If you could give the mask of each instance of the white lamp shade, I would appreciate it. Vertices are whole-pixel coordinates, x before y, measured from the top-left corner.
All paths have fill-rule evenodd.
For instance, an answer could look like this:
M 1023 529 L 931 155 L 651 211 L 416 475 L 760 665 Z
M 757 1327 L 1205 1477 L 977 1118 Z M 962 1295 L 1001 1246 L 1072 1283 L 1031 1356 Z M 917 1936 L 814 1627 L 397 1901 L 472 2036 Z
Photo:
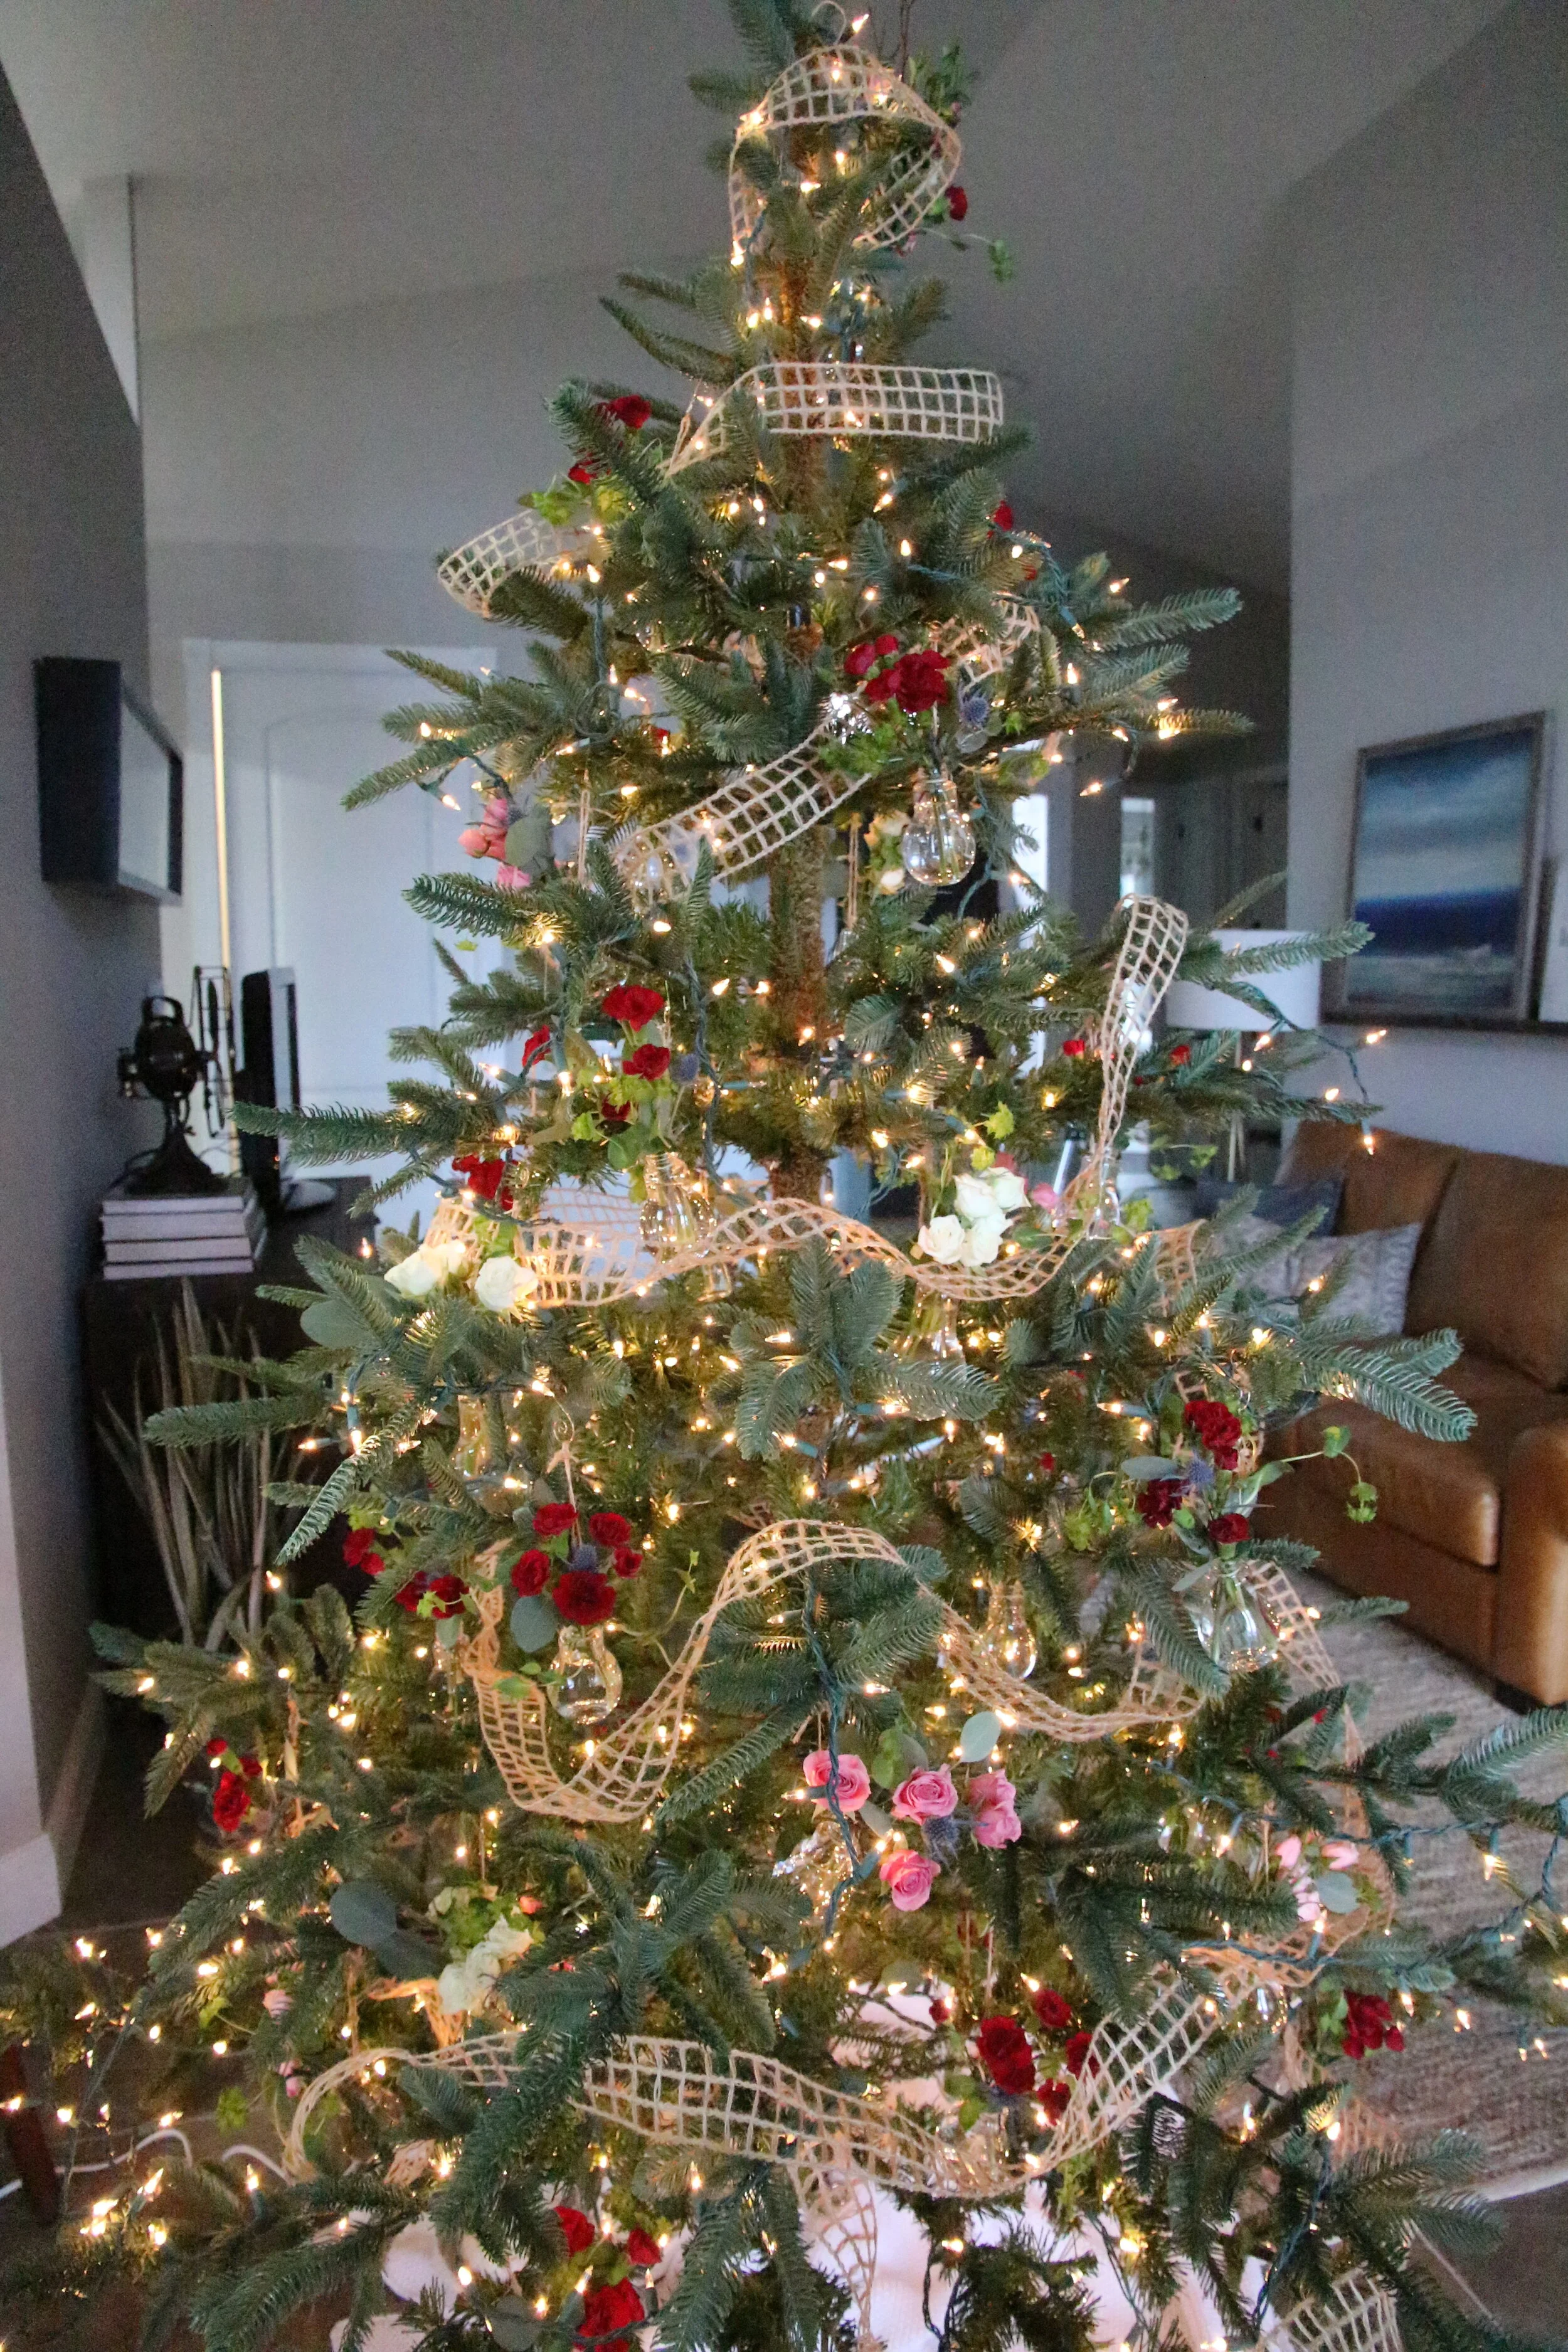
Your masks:
M 1164 1003 L 1169 1024 L 1195 1031 L 1215 1030 L 1257 1033 L 1277 1025 L 1248 1004 L 1220 991 L 1177 979 L 1169 989 Z M 1249 982 L 1275 1004 L 1285 1022 L 1306 1029 L 1316 1025 L 1319 1015 L 1321 964 L 1314 961 L 1279 970 L 1251 974 Z M 1216 943 L 1228 950 L 1263 946 L 1306 938 L 1307 934 L 1283 929 L 1219 929 L 1212 935 Z

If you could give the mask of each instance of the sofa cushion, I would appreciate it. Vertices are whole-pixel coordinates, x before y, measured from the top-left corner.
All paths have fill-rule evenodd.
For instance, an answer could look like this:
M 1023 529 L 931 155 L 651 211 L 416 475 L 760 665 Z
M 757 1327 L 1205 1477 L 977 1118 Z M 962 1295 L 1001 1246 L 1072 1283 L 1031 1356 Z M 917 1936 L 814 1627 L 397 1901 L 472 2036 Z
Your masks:
M 1410 1296 L 1407 1328 L 1414 1332 L 1452 1327 L 1466 1345 L 1551 1390 L 1568 1382 L 1568 1169 L 1505 1155 L 1463 1152 L 1418 1259 Z
M 1385 1129 L 1373 1129 L 1370 1152 L 1358 1127 L 1304 1120 L 1281 1160 L 1276 1181 L 1283 1185 L 1315 1181 L 1331 1173 L 1342 1175 L 1343 1189 L 1337 1231 L 1349 1234 L 1381 1227 L 1428 1223 L 1438 1207 L 1456 1166 L 1465 1155 L 1458 1147 L 1436 1143 Z
M 1194 1194 L 1194 1213 L 1198 1219 L 1211 1219 L 1243 1190 L 1257 1190 L 1252 1213 L 1260 1221 L 1281 1227 L 1291 1227 L 1314 1211 L 1321 1213 L 1315 1232 L 1321 1236 L 1333 1234 L 1343 1184 L 1338 1176 L 1329 1176 L 1310 1183 L 1252 1187 L 1208 1177 L 1199 1179 Z
M 1393 1527 L 1449 1556 L 1490 1569 L 1499 1559 L 1502 1506 L 1509 1458 L 1515 1441 L 1525 1429 L 1568 1417 L 1568 1398 L 1554 1394 L 1501 1364 L 1467 1353 L 1441 1378 L 1478 1414 L 1471 1435 L 1458 1444 L 1439 1443 L 1411 1433 L 1360 1406 L 1336 1401 L 1322 1403 L 1277 1434 L 1268 1452 L 1280 1456 L 1310 1451 L 1321 1444 L 1323 1429 L 1333 1423 L 1349 1429 L 1354 1470 L 1344 1458 L 1306 1462 L 1293 1475 L 1342 1497 L 1358 1471 L 1379 1490 L 1377 1524 Z

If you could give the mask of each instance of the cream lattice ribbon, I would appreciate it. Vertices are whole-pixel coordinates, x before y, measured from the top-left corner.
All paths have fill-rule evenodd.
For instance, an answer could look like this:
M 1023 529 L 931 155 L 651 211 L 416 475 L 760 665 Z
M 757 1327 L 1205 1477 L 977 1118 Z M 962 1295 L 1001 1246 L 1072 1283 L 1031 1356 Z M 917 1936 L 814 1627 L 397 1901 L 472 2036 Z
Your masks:
M 822 718 L 801 743 L 773 760 L 731 772 L 723 784 L 704 801 L 660 823 L 630 830 L 615 846 L 616 861 L 629 882 L 649 877 L 662 897 L 668 894 L 678 871 L 690 869 L 700 844 L 707 843 L 717 875 L 731 879 L 752 869 L 824 820 L 861 787 L 865 777 L 820 758 L 821 748 L 828 742 L 843 743 L 867 725 L 858 701 L 846 693 L 829 696 Z
M 728 183 L 731 234 L 741 260 L 766 211 L 765 201 L 737 164 L 738 149 L 748 140 L 825 130 L 856 121 L 879 121 L 923 131 L 923 142 L 910 141 L 892 163 L 868 208 L 868 221 L 854 241 L 861 247 L 898 246 L 921 226 L 956 173 L 963 151 L 957 134 L 917 93 L 875 57 L 855 46 L 846 44 L 815 50 L 791 63 L 740 121 L 732 149 Z
M 874 365 L 852 362 L 776 360 L 748 370 L 721 393 L 698 392 L 686 412 L 666 471 L 672 476 L 697 463 L 723 457 L 735 446 L 741 416 L 775 436 L 913 439 L 952 444 L 983 444 L 995 437 L 1005 420 L 1001 381 L 987 371 Z
M 525 569 L 557 570 L 592 549 L 590 536 L 579 529 L 552 527 L 531 509 L 523 509 L 451 551 L 437 566 L 437 580 L 455 600 L 481 617 L 491 618 L 494 596 L 506 581 Z

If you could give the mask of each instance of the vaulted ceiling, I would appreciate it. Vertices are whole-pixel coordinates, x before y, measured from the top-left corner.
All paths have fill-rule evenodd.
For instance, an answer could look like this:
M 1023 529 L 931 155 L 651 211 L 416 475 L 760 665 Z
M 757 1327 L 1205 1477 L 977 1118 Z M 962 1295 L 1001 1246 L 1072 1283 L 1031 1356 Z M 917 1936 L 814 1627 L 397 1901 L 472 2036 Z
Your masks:
M 685 90 L 687 72 L 737 54 L 719 0 L 0 0 L 0 54 L 58 199 L 95 177 L 133 176 L 142 334 L 150 342 L 435 292 L 683 258 L 721 240 L 722 196 L 701 158 L 720 125 Z M 1017 274 L 997 288 L 973 254 L 956 268 L 950 352 L 1003 370 L 1013 411 L 1033 415 L 1041 435 L 1028 487 L 1038 495 L 1244 580 L 1283 585 L 1289 546 L 1289 202 L 1293 190 L 1497 13 L 1501 0 L 920 0 L 914 30 L 924 46 L 959 33 L 982 78 L 963 127 L 972 226 L 1009 240 Z

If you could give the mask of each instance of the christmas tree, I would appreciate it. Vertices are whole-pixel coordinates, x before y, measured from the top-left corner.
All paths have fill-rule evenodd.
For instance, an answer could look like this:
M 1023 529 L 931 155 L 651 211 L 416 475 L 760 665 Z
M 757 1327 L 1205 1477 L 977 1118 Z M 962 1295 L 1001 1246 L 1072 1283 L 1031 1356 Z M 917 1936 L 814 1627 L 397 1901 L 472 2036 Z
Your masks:
M 433 694 L 389 722 L 408 750 L 355 796 L 479 779 L 467 871 L 414 884 L 455 982 L 447 1022 L 400 1034 L 389 1108 L 273 1116 L 299 1160 L 397 1159 L 378 1200 L 435 1177 L 444 1198 L 428 1229 L 384 1226 L 375 1264 L 303 1245 L 302 1348 L 286 1364 L 236 1364 L 248 1392 L 161 1417 L 173 1446 L 267 1432 L 300 1452 L 266 1624 L 220 1655 L 104 1634 L 113 1675 L 167 1721 L 149 1800 L 209 1772 L 216 1867 L 130 1985 L 98 1970 L 82 2011 L 45 1975 L 11 1983 L 7 2011 L 89 2074 L 88 2113 L 133 2055 L 148 2112 L 214 2048 L 245 2060 L 228 2114 L 283 2144 L 268 2173 L 142 2158 L 63 2242 L 46 2291 L 86 2302 L 107 2279 L 140 2281 L 155 2343 L 184 2320 L 216 2352 L 292 2343 L 308 2310 L 347 2314 L 346 2352 L 388 2311 L 423 2347 L 847 2346 L 870 2337 L 879 2198 L 911 2208 L 926 2233 L 926 2309 L 944 2352 L 1090 2345 L 1084 2249 L 1108 2248 L 1152 2352 L 1184 2280 L 1199 2282 L 1228 2341 L 1375 2352 L 1491 2345 L 1415 2251 L 1474 2236 L 1465 2144 L 1402 2145 L 1355 2096 L 1355 2062 L 1479 1991 L 1550 2016 L 1565 1940 L 1547 1874 L 1447 1948 L 1399 1921 L 1415 1809 L 1437 1805 L 1476 1843 L 1558 1822 L 1510 1779 L 1568 1719 L 1542 1710 L 1439 1766 L 1429 1719 L 1369 1746 L 1292 1577 L 1310 1556 L 1268 1536 L 1268 1436 L 1316 1396 L 1354 1399 L 1436 1437 L 1467 1426 L 1438 1381 L 1453 1339 L 1369 1339 L 1321 1292 L 1279 1296 L 1280 1234 L 1244 1217 L 1163 1234 L 1116 1200 L 1115 1155 L 1131 1122 L 1185 1145 L 1245 1111 L 1360 1117 L 1295 1091 L 1319 1045 L 1281 1026 L 1244 1072 L 1226 1039 L 1151 1032 L 1175 969 L 1265 1005 L 1270 968 L 1355 947 L 1353 933 L 1227 955 L 1157 902 L 1132 898 L 1090 940 L 1016 873 L 1015 808 L 1062 758 L 1233 720 L 1176 703 L 1185 638 L 1236 609 L 1212 591 L 1138 607 L 1103 557 L 1068 566 L 1008 509 L 998 466 L 1019 445 L 992 376 L 910 361 L 943 296 L 910 267 L 923 235 L 963 247 L 956 56 L 893 71 L 795 0 L 731 0 L 752 69 L 693 85 L 729 114 L 730 251 L 689 279 L 626 278 L 673 326 L 611 304 L 644 352 L 697 383 L 684 408 L 623 383 L 569 383 L 554 403 L 571 467 L 441 569 L 470 608 L 530 637 L 525 657 L 472 677 L 405 655 Z M 343 1514 L 363 1597 L 289 1592 L 289 1568 Z M 386 2263 L 424 2223 L 444 2258 L 399 2299 Z M 464 962 L 481 935 L 508 950 L 488 978 Z

